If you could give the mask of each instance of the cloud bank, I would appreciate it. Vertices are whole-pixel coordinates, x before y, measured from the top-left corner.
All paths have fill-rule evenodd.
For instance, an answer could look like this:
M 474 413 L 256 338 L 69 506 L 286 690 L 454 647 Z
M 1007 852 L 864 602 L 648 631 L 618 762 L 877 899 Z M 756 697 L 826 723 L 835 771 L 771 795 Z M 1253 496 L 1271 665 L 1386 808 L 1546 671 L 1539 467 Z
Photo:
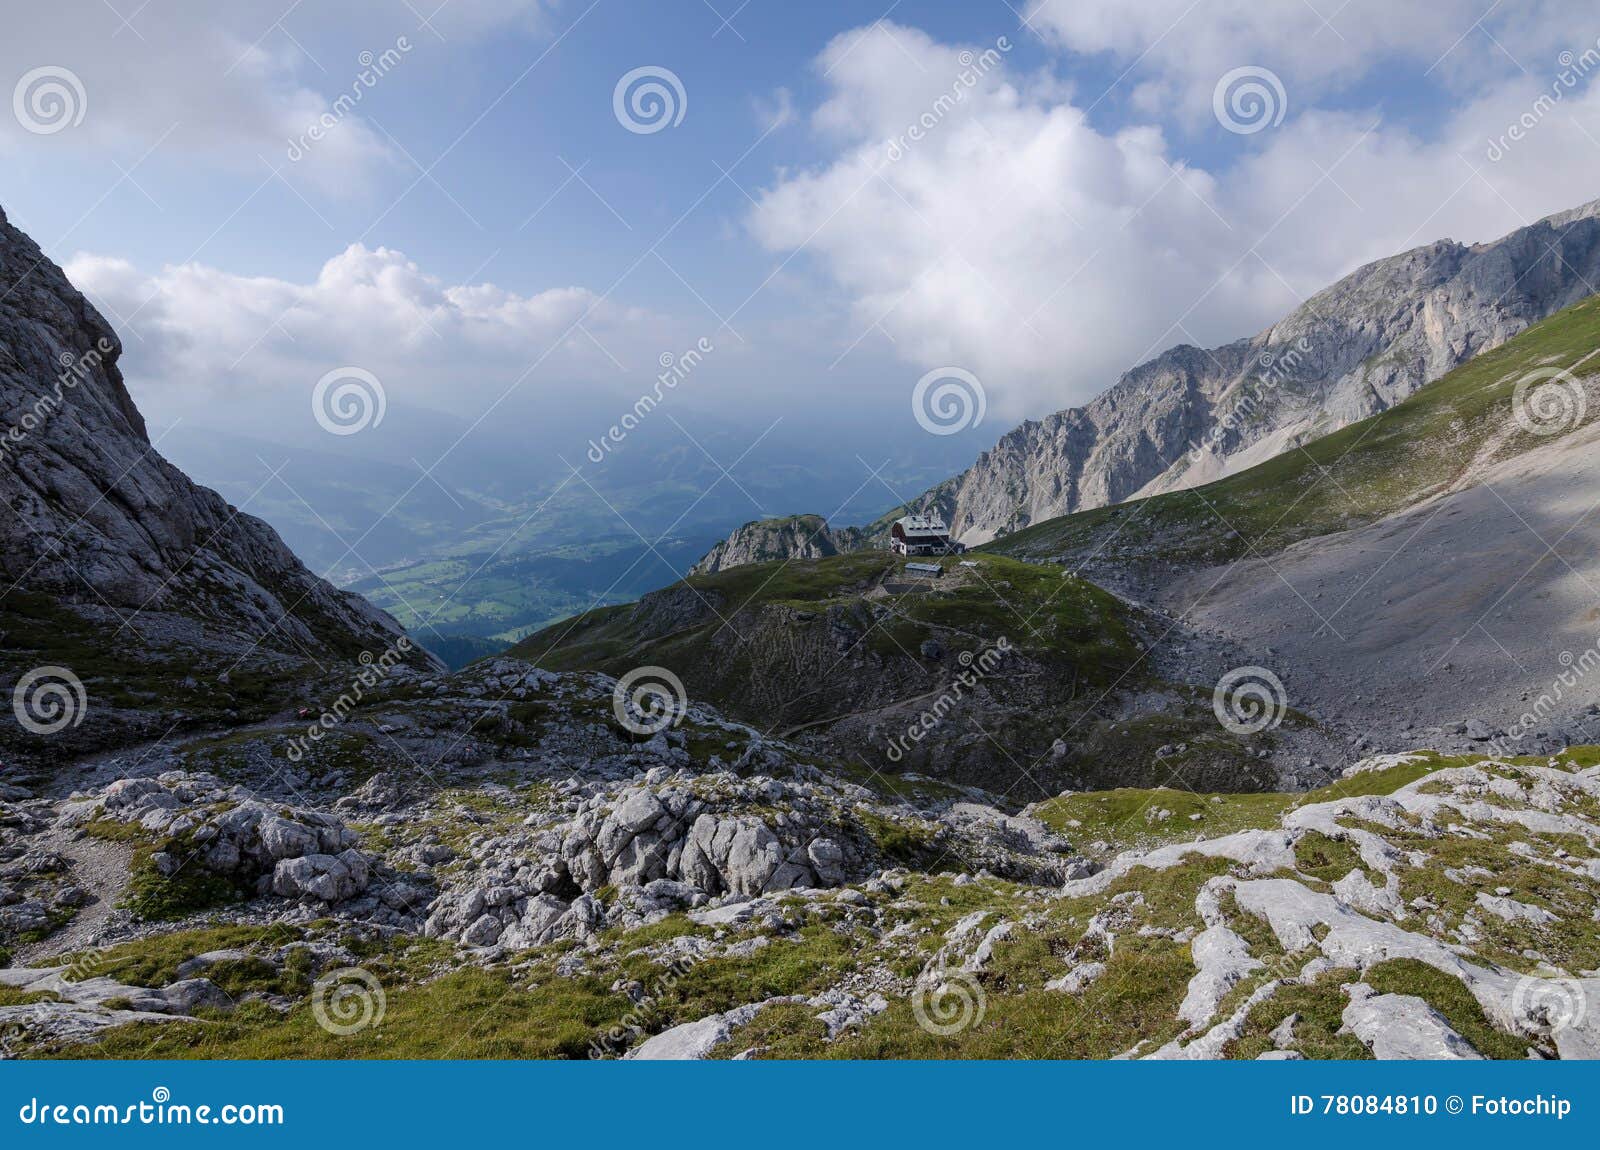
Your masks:
M 1301 43 L 1305 15 L 1242 4 L 1221 6 L 1236 17 L 1206 24 L 1206 35 L 1150 49 L 1140 67 L 1210 108 L 1215 82 L 1257 46 L 1286 45 L 1286 116 L 1256 133 L 1233 135 L 1211 121 L 1210 169 L 1188 161 L 1172 135 L 1186 130 L 1172 118 L 1108 128 L 1085 106 L 1095 102 L 1055 77 L 1025 75 L 995 46 L 943 44 L 917 29 L 884 22 L 836 37 L 815 61 L 828 93 L 811 115 L 811 128 L 833 151 L 826 163 L 779 174 L 747 217 L 752 236 L 773 252 L 801 251 L 848 300 L 855 328 L 840 343 L 885 335 L 899 357 L 921 367 L 957 365 L 979 374 L 995 410 L 1014 418 L 1081 402 L 1109 385 L 1121 371 L 1177 342 L 1211 344 L 1254 333 L 1360 263 L 1445 237 L 1484 241 L 1595 196 L 1600 182 L 1600 73 L 1577 76 L 1497 161 L 1491 145 L 1561 82 L 1555 61 L 1545 74 L 1504 74 L 1477 43 L 1455 49 L 1458 69 L 1480 68 L 1482 82 L 1424 139 L 1361 106 L 1323 108 L 1296 98 L 1353 82 L 1373 60 L 1422 58 L 1472 25 L 1451 8 L 1390 21 L 1381 42 L 1359 32 L 1338 50 Z M 1059 43 L 1081 50 L 1130 55 L 1159 35 L 1162 5 L 1139 9 L 1075 3 L 1033 13 Z

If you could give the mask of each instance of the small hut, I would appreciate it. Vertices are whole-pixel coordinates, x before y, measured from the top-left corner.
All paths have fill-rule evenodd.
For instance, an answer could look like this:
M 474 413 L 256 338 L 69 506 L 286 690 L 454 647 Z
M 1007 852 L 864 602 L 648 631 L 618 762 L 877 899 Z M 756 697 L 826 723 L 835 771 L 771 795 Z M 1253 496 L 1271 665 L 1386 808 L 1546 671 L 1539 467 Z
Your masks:
M 937 515 L 907 515 L 896 520 L 891 527 L 891 548 L 895 553 L 907 556 L 957 554 L 965 550 L 964 546 L 951 540 L 948 526 Z

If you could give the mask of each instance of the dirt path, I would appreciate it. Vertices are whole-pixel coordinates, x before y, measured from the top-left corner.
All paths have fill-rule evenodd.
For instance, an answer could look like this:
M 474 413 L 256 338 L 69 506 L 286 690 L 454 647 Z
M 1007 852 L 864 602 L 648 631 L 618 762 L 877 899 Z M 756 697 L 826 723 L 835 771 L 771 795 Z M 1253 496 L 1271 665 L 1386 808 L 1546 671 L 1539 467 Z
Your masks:
M 126 845 L 85 837 L 74 840 L 75 829 L 55 829 L 37 841 L 39 849 L 56 853 L 69 861 L 72 880 L 94 900 L 80 908 L 71 921 L 43 940 L 17 947 L 12 965 L 25 966 L 48 956 L 83 949 L 95 944 L 104 924 L 129 884 L 132 851 Z

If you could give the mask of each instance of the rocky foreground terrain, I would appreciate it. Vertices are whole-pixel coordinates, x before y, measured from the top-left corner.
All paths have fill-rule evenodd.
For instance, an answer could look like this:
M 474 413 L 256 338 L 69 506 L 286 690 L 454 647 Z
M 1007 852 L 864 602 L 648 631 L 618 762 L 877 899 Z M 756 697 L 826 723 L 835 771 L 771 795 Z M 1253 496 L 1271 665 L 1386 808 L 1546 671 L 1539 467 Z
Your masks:
M 77 762 L 50 794 L 6 793 L 0 812 L 0 927 L 10 942 L 0 978 L 0 1035 L 18 1056 L 1089 1057 L 1595 1057 L 1600 1051 L 1600 868 L 1600 751 L 1503 761 L 1422 753 L 1365 760 L 1314 793 L 1207 795 L 1165 789 L 1072 793 L 1005 815 L 987 794 L 914 778 L 853 777 L 697 705 L 648 735 L 604 675 L 555 674 L 507 659 L 440 680 L 404 667 L 297 758 L 301 726 L 282 722 Z

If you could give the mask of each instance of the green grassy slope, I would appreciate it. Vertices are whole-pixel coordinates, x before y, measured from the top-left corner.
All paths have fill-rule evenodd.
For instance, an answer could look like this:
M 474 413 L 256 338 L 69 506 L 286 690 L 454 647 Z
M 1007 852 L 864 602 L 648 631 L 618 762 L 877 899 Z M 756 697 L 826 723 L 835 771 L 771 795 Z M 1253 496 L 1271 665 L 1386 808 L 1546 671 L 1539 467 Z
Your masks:
M 1124 602 L 1064 570 L 993 555 L 973 556 L 971 569 L 946 560 L 949 573 L 930 587 L 905 574 L 905 560 L 874 550 L 810 560 L 747 565 L 687 580 L 630 605 L 602 608 L 536 633 L 518 644 L 511 653 L 552 670 L 599 670 L 619 677 L 638 667 L 663 666 L 681 678 L 690 697 L 779 737 L 821 738 L 820 750 L 839 763 L 876 775 L 912 771 L 1038 800 L 1069 786 L 1153 785 L 1166 781 L 1218 790 L 1255 789 L 1269 784 L 1271 772 L 1258 756 L 1269 735 L 1248 741 L 1218 728 L 1210 709 L 1210 691 L 1159 682 L 1141 656 L 1140 623 Z M 1142 690 L 1150 711 L 1131 718 L 1120 704 Z
M 1549 441 L 1520 428 L 1512 415 L 1516 382 L 1540 369 L 1571 369 L 1600 347 L 1600 297 L 1593 297 L 1535 325 L 1501 347 L 1481 355 L 1392 408 L 1241 473 L 1202 487 L 1048 520 L 988 544 L 986 550 L 1015 556 L 1038 557 L 1098 552 L 1104 557 L 1128 556 L 1189 561 L 1227 561 L 1249 552 L 1273 553 L 1297 541 L 1365 524 L 1450 488 L 1469 468 L 1509 458 Z M 1600 417 L 1600 405 L 1589 404 L 1588 420 Z
M 804 632 L 834 631 L 839 642 L 822 635 L 838 666 L 822 668 L 821 681 L 811 684 L 813 699 L 793 698 L 777 718 L 796 723 L 827 717 L 828 706 L 851 700 L 827 689 L 830 674 L 845 675 L 853 663 L 874 655 L 893 678 L 934 687 L 940 682 L 920 648 L 931 639 L 946 649 L 940 663 L 977 655 L 1001 639 L 1027 655 L 1059 667 L 1075 667 L 1085 683 L 1100 683 L 1121 674 L 1137 658 L 1137 647 L 1127 627 L 1126 609 L 1113 597 L 1086 582 L 998 556 L 984 556 L 960 586 L 921 583 L 905 575 L 905 561 L 881 552 L 862 552 L 809 560 L 753 564 L 690 579 L 636 605 L 603 608 L 542 630 L 519 643 L 511 653 L 554 670 L 592 669 L 619 675 L 642 664 L 659 663 L 681 673 L 693 691 L 696 682 L 716 687 L 715 696 L 741 714 L 775 718 L 753 695 L 753 679 L 795 654 L 754 640 L 779 622 L 804 644 Z M 663 596 L 671 596 L 681 613 L 656 608 Z M 894 668 L 897 663 L 916 668 L 909 676 Z

